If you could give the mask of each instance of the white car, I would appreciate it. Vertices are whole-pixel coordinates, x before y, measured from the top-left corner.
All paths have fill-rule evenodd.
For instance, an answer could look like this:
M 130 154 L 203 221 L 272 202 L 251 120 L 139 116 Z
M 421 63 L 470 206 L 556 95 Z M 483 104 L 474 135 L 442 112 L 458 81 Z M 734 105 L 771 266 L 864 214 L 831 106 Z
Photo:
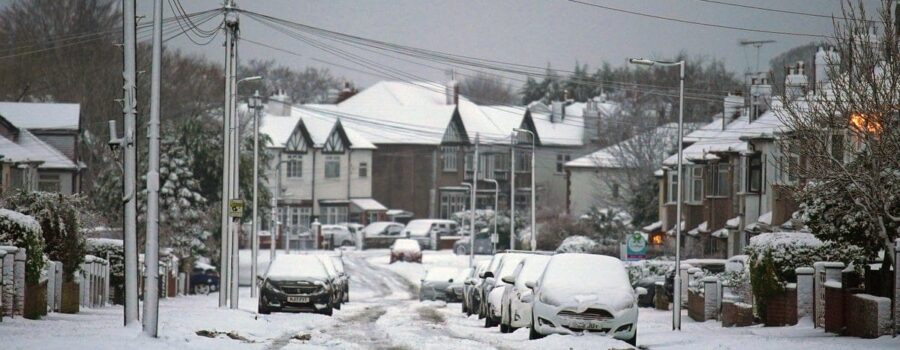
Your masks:
M 501 312 L 500 329 L 502 333 L 509 333 L 519 328 L 531 326 L 533 294 L 532 290 L 525 285 L 529 282 L 535 283 L 541 276 L 548 263 L 551 258 L 549 255 L 533 255 L 520 262 L 513 275 L 504 277 L 504 282 L 507 283 L 501 304 Z
M 427 219 L 417 219 L 409 222 L 404 229 L 403 234 L 408 238 L 417 240 L 424 249 L 436 250 L 438 247 L 438 243 L 441 236 L 456 234 L 458 225 L 455 221 L 449 220 Z
M 355 235 L 345 226 L 341 225 L 322 225 L 321 229 L 323 238 L 331 247 L 348 246 L 354 246 L 356 243 Z
M 484 292 L 487 297 L 485 300 L 485 327 L 493 327 L 499 325 L 501 314 L 501 309 L 502 297 L 507 283 L 503 281 L 503 277 L 512 276 L 516 268 L 521 261 L 533 254 L 517 252 L 515 253 L 508 253 L 502 258 L 497 270 L 496 276 L 485 288 Z
M 628 274 L 623 264 L 619 259 L 607 256 L 579 253 L 556 254 L 550 259 L 542 276 L 536 283 L 526 282 L 526 286 L 535 291 L 533 303 L 530 339 L 536 339 L 551 334 L 571 334 L 586 331 L 603 333 L 635 345 L 637 336 L 636 324 L 638 317 L 637 294 L 631 286 Z

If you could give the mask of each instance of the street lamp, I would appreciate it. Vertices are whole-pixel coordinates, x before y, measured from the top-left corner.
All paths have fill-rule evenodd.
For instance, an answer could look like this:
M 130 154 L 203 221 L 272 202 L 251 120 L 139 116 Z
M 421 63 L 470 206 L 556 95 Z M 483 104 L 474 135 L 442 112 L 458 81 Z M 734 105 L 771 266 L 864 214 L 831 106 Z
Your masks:
M 532 143 L 531 166 L 531 208 L 531 239 L 530 243 L 532 252 L 536 250 L 536 236 L 537 232 L 536 221 L 536 192 L 535 179 L 536 175 L 535 171 L 536 141 L 536 136 L 532 131 L 515 127 L 514 131 L 520 133 L 526 133 L 530 134 Z
M 667 67 L 676 65 L 680 67 L 679 82 L 680 86 L 679 99 L 679 108 L 678 131 L 677 145 L 678 149 L 677 162 L 677 170 L 676 219 L 675 227 L 676 235 L 676 253 L 674 283 L 674 295 L 675 297 L 673 311 L 673 330 L 680 330 L 681 318 L 681 303 L 682 297 L 681 290 L 680 263 L 681 259 L 680 254 L 680 247 L 682 226 L 682 198 L 683 168 L 682 147 L 683 125 L 684 88 L 685 66 L 685 61 L 658 61 L 641 58 L 631 58 L 627 61 L 632 64 L 648 66 L 658 65 Z
M 251 268 L 251 297 L 256 297 L 257 290 L 258 256 L 259 245 L 258 238 L 258 185 L 259 177 L 258 173 L 259 165 L 259 115 L 262 108 L 262 104 L 258 89 L 249 100 L 248 107 L 253 110 L 254 147 L 253 170 L 253 188 L 252 211 L 251 248 L 252 261 Z
M 491 237 L 492 245 L 492 252 L 496 254 L 496 249 L 497 241 L 499 240 L 498 236 L 497 227 L 498 203 L 499 203 L 499 182 L 495 179 L 485 179 L 486 182 L 494 183 L 495 187 L 495 198 L 493 210 L 494 211 L 493 216 L 493 232 Z
M 474 245 L 475 237 L 475 204 L 478 202 L 473 200 L 472 203 L 469 226 L 470 230 L 470 255 L 469 266 L 473 268 L 474 262 L 474 251 L 475 243 Z M 475 196 L 475 188 L 472 184 L 463 182 L 461 185 L 465 186 L 473 197 Z M 476 173 L 472 175 L 477 175 Z M 473 180 L 473 182 L 478 180 Z

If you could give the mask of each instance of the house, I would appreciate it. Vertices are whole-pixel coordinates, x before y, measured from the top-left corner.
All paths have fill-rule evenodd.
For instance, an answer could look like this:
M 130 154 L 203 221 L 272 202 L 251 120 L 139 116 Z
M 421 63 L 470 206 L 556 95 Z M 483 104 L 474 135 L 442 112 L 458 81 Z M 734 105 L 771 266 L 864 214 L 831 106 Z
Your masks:
M 295 233 L 304 232 L 316 218 L 323 224 L 335 224 L 343 222 L 366 223 L 381 220 L 387 208 L 372 198 L 372 173 L 373 151 L 377 148 L 357 132 L 347 127 L 338 119 L 286 103 L 284 95 L 278 95 L 270 98 L 263 117 L 260 132 L 269 136 L 272 143 L 266 147 L 274 155 L 267 174 L 268 181 L 277 200 L 278 216 L 285 232 Z M 262 223 L 263 230 L 269 230 L 269 223 Z
M 677 139 L 677 123 L 668 123 L 644 132 L 619 143 L 601 149 L 565 163 L 565 169 L 567 176 L 567 191 L 566 210 L 568 214 L 578 216 L 588 213 L 593 208 L 615 208 L 626 211 L 633 195 L 630 191 L 634 172 L 641 171 L 647 167 L 658 167 L 664 159 L 673 153 Z M 690 130 L 692 126 L 688 125 L 685 130 Z
M 0 153 L 3 157 L 0 161 L 0 192 L 21 188 L 70 194 L 80 192 L 81 186 L 80 172 L 83 167 L 79 161 L 80 106 L 75 104 L 0 102 Z

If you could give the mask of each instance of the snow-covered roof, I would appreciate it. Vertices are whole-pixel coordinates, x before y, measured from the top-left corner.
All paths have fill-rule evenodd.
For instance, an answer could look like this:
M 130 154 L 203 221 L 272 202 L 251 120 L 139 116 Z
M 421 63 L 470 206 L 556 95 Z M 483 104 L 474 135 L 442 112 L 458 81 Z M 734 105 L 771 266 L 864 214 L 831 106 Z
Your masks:
M 693 229 L 688 231 L 687 234 L 692 236 L 696 236 L 700 233 L 702 232 L 706 232 L 708 227 L 708 223 L 709 222 L 705 221 Z
M 367 211 L 386 211 L 388 207 L 386 207 L 379 202 L 374 199 L 370 198 L 356 198 L 350 200 L 352 204 L 358 207 L 362 210 Z
M 727 220 L 725 226 L 729 228 L 738 228 L 740 225 L 742 217 L 740 215 L 733 218 Z
M 78 130 L 80 114 L 80 105 L 73 103 L 44 103 L 22 102 L 0 102 L 0 116 L 2 116 L 19 128 L 30 129 L 53 129 Z
M 673 227 L 667 231 L 666 230 L 666 234 L 671 236 L 675 235 L 675 227 L 673 224 Z M 680 228 L 683 232 L 685 229 L 685 221 L 681 220 L 683 221 L 680 221 Z
M 727 228 L 722 228 L 720 229 L 715 231 L 711 233 L 711 237 L 712 236 L 716 238 L 728 238 L 729 234 L 729 232 Z
M 20 129 L 18 138 L 18 142 L 14 142 L 1 136 L 0 137 L 0 155 L 4 156 L 3 160 L 10 162 L 42 162 L 38 167 L 42 169 L 76 169 L 79 167 L 74 162 L 55 148 L 49 145 L 27 130 Z
M 309 134 L 315 147 L 323 147 L 329 136 L 334 129 L 338 118 L 332 115 L 301 107 L 293 107 L 290 116 L 262 115 L 260 126 L 260 132 L 267 135 L 271 138 L 274 147 L 279 148 L 284 147 L 301 119 Z M 342 126 L 353 149 L 375 149 L 376 147 L 358 132 L 341 121 Z
M 772 221 L 772 212 L 770 211 L 759 216 L 757 222 L 767 225 L 771 225 Z
M 643 135 L 638 135 L 611 146 L 606 147 L 587 155 L 575 159 L 565 163 L 566 167 L 608 168 L 621 168 L 629 166 L 629 164 L 622 164 L 622 157 L 626 156 L 633 143 L 640 142 L 646 142 L 642 138 Z M 647 135 L 654 135 L 666 138 L 665 147 L 659 150 L 661 158 L 667 156 L 667 152 L 675 144 L 677 137 L 677 123 L 671 123 L 659 126 L 653 130 L 647 131 Z
M 652 232 L 656 231 L 660 229 L 662 225 L 662 221 L 657 221 L 649 225 L 643 227 L 642 230 L 646 232 Z
M 561 146 L 580 146 L 584 144 L 583 140 L 585 124 L 583 116 L 567 116 L 564 120 L 557 117 L 551 119 L 551 114 L 532 111 L 531 116 L 538 134 L 538 138 L 542 145 Z

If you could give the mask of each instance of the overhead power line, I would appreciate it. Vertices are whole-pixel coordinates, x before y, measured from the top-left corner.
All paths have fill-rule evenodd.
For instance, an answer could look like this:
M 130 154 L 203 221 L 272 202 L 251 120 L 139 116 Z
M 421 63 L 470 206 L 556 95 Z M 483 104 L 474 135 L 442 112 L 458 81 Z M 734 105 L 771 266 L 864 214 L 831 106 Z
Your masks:
M 757 6 L 714 0 L 694 0 L 697 1 L 727 6 L 729 6 L 771 12 L 788 14 L 830 19 L 849 20 L 872 21 L 865 19 L 853 19 L 841 16 L 819 14 L 796 11 L 777 9 L 768 8 Z
M 651 18 L 662 20 L 715 28 L 735 30 L 759 33 L 806 37 L 821 38 L 834 38 L 830 36 L 821 34 L 800 33 L 783 31 L 779 31 L 740 27 L 718 24 L 683 19 L 658 15 L 618 8 L 598 4 L 579 0 L 567 0 L 570 2 L 582 5 L 594 7 L 616 12 Z

